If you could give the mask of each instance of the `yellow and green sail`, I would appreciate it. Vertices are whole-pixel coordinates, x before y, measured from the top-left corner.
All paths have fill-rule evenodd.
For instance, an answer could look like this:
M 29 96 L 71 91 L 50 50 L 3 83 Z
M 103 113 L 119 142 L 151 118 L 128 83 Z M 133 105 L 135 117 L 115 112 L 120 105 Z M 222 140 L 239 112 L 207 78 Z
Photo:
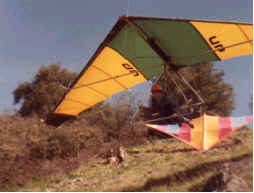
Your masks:
M 146 17 L 128 17 L 122 16 L 117 22 L 85 67 L 63 97 L 55 109 L 52 115 L 76 116 L 81 112 L 106 99 L 116 93 L 148 80 L 162 72 L 164 63 L 174 64 L 176 66 L 189 65 L 227 59 L 243 55 L 252 54 L 253 50 L 252 37 L 253 31 L 252 24 L 229 22 L 207 21 L 179 19 L 150 18 Z

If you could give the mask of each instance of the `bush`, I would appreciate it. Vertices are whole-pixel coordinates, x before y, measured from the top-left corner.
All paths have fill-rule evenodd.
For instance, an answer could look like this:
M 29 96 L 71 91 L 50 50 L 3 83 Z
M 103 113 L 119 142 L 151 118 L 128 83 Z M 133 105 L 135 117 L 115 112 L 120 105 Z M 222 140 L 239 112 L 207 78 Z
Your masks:
M 140 144 L 146 142 L 147 130 L 142 123 L 130 125 L 129 121 L 133 113 L 132 109 L 127 105 L 117 106 L 105 105 L 92 110 L 83 114 L 73 121 L 66 122 L 58 128 L 45 124 L 42 120 L 37 117 L 0 116 L 0 165 L 5 166 L 0 168 L 0 188 L 16 185 L 23 185 L 30 179 L 50 175 L 55 172 L 68 171 L 78 166 L 78 164 L 82 159 L 82 162 L 90 158 L 94 155 L 105 155 L 109 148 L 115 147 L 116 148 L 121 145 L 126 146 Z
M 90 125 L 98 127 L 102 130 L 104 137 L 103 141 L 105 142 L 109 142 L 113 139 L 119 140 L 120 134 L 122 130 L 123 127 L 128 127 L 129 125 L 130 120 L 133 114 L 133 111 L 131 107 L 127 105 L 121 105 L 117 106 L 108 104 L 106 105 L 95 108 L 88 112 L 81 114 L 81 119 L 83 119 L 87 120 Z
M 97 132 L 95 128 L 90 130 L 86 128 L 88 124 L 83 120 L 78 124 L 72 123 L 77 127 L 72 127 L 70 124 L 59 128 L 50 127 L 45 124 L 39 119 L 35 117 L 26 117 L 26 118 L 15 116 L 0 116 L 0 133 L 1 131 L 0 140 L 0 165 L 5 166 L 0 168 L 0 189 L 9 185 L 22 185 L 29 179 L 50 173 L 55 170 L 54 168 L 62 166 L 60 165 L 50 169 L 43 169 L 43 163 L 48 160 L 52 160 L 52 166 L 54 162 L 60 159 L 65 166 L 61 169 L 63 170 L 77 166 L 78 165 L 68 166 L 63 163 L 74 158 L 76 159 L 78 154 L 87 147 L 91 146 L 90 140 L 96 143 L 95 135 L 91 131 Z

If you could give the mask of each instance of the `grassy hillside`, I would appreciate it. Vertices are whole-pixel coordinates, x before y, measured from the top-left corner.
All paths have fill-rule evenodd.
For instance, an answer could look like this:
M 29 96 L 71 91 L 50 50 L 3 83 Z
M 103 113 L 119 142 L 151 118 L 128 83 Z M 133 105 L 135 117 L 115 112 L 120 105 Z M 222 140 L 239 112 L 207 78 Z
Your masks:
M 45 178 L 31 180 L 22 187 L 18 187 L 8 190 L 21 191 L 209 191 L 220 190 L 247 191 L 253 191 L 253 173 L 252 158 L 253 154 L 252 135 L 252 130 L 247 129 L 243 129 L 231 136 L 210 151 L 205 153 L 200 153 L 186 145 L 172 138 L 153 141 L 148 141 L 144 144 L 140 145 L 126 147 L 128 154 L 127 160 L 119 164 L 111 165 L 107 164 L 103 155 L 95 153 L 87 160 L 82 161 L 78 167 L 65 173 L 56 173 Z M 232 181 L 231 186 L 224 184 L 223 179 L 227 181 Z

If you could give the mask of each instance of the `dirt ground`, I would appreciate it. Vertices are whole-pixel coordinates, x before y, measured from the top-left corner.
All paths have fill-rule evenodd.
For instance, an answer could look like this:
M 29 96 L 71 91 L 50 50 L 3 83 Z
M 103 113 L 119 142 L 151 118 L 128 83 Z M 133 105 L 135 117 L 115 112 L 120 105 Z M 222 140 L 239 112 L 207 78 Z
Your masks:
M 243 178 L 244 174 L 250 172 L 248 171 L 253 171 L 253 164 L 252 159 L 244 159 L 240 161 L 229 162 L 231 163 L 225 163 L 221 166 L 219 174 L 210 178 L 207 182 L 207 183 L 204 187 L 204 191 L 227 192 L 248 192 L 253 191 L 251 186 L 250 184 L 248 185 L 246 181 Z

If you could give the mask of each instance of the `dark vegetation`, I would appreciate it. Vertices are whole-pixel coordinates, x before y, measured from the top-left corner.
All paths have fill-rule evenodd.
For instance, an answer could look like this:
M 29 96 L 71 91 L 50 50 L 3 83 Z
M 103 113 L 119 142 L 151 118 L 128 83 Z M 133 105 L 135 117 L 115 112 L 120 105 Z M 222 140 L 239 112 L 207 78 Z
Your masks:
M 42 66 L 37 73 L 34 78 L 30 82 L 26 81 L 22 83 L 20 83 L 18 87 L 13 91 L 14 100 L 14 104 L 21 104 L 21 107 L 18 112 L 22 117 L 27 116 L 36 115 L 42 118 L 46 118 L 47 114 L 51 112 L 64 94 L 66 90 L 70 85 L 76 77 L 77 75 L 76 73 L 70 72 L 66 69 L 61 69 L 60 64 L 54 64 L 47 66 Z
M 28 180 L 41 178 L 59 172 L 68 172 L 78 167 L 82 159 L 82 163 L 95 155 L 100 156 L 104 156 L 107 151 L 111 148 L 116 148 L 120 145 L 127 146 L 144 143 L 146 141 L 145 128 L 143 132 L 139 130 L 133 130 L 132 128 L 122 125 L 121 119 L 104 120 L 96 121 L 100 118 L 100 113 L 91 114 L 84 115 L 76 120 L 65 124 L 60 127 L 56 128 L 47 125 L 40 119 L 36 117 L 26 117 L 2 115 L 0 118 L 0 142 L 0 165 L 5 167 L 0 167 L 0 189 L 16 186 L 23 186 Z
M 15 104 L 21 104 L 21 107 L 15 115 L 0 115 L 0 165 L 5 167 L 0 167 L 0 190 L 7 190 L 11 187 L 24 185 L 28 180 L 41 178 L 56 173 L 67 173 L 79 166 L 81 160 L 84 161 L 89 159 L 93 156 L 104 156 L 109 149 L 120 145 L 127 146 L 142 144 L 150 140 L 149 133 L 142 123 L 136 121 L 143 117 L 141 112 L 134 123 L 130 126 L 130 118 L 133 114 L 135 110 L 127 104 L 119 104 L 115 105 L 105 104 L 99 104 L 83 113 L 75 120 L 69 121 L 57 128 L 46 124 L 44 121 L 46 117 L 54 108 L 77 75 L 65 69 L 61 69 L 57 63 L 46 67 L 41 67 L 39 71 L 31 82 L 25 82 L 20 84 L 13 92 Z M 206 108 L 208 113 L 211 112 L 223 115 L 229 115 L 234 106 L 233 99 L 233 91 L 231 86 L 223 82 L 223 72 L 218 72 L 214 70 L 212 64 L 208 64 L 201 68 L 198 68 L 188 76 L 188 68 L 184 72 L 188 80 L 195 86 L 208 102 Z M 172 83 L 168 83 L 168 87 L 176 93 Z M 182 100 L 179 94 L 178 99 Z
M 224 71 L 215 69 L 213 63 L 206 63 L 208 64 L 203 64 L 187 67 L 180 69 L 180 73 L 184 77 L 203 99 L 205 103 L 202 107 L 202 111 L 208 114 L 212 115 L 229 116 L 234 108 L 234 92 L 232 86 L 224 81 L 223 76 L 224 78 Z M 181 104 L 186 104 L 183 96 L 181 92 L 185 93 L 187 100 L 187 104 L 194 104 L 200 102 L 193 92 L 185 85 L 181 82 L 179 80 L 175 74 L 169 72 L 169 76 L 165 79 L 164 76 L 159 82 L 162 86 L 167 92 L 168 94 L 172 94 L 177 97 L 178 102 Z M 174 80 L 176 83 L 175 85 Z

